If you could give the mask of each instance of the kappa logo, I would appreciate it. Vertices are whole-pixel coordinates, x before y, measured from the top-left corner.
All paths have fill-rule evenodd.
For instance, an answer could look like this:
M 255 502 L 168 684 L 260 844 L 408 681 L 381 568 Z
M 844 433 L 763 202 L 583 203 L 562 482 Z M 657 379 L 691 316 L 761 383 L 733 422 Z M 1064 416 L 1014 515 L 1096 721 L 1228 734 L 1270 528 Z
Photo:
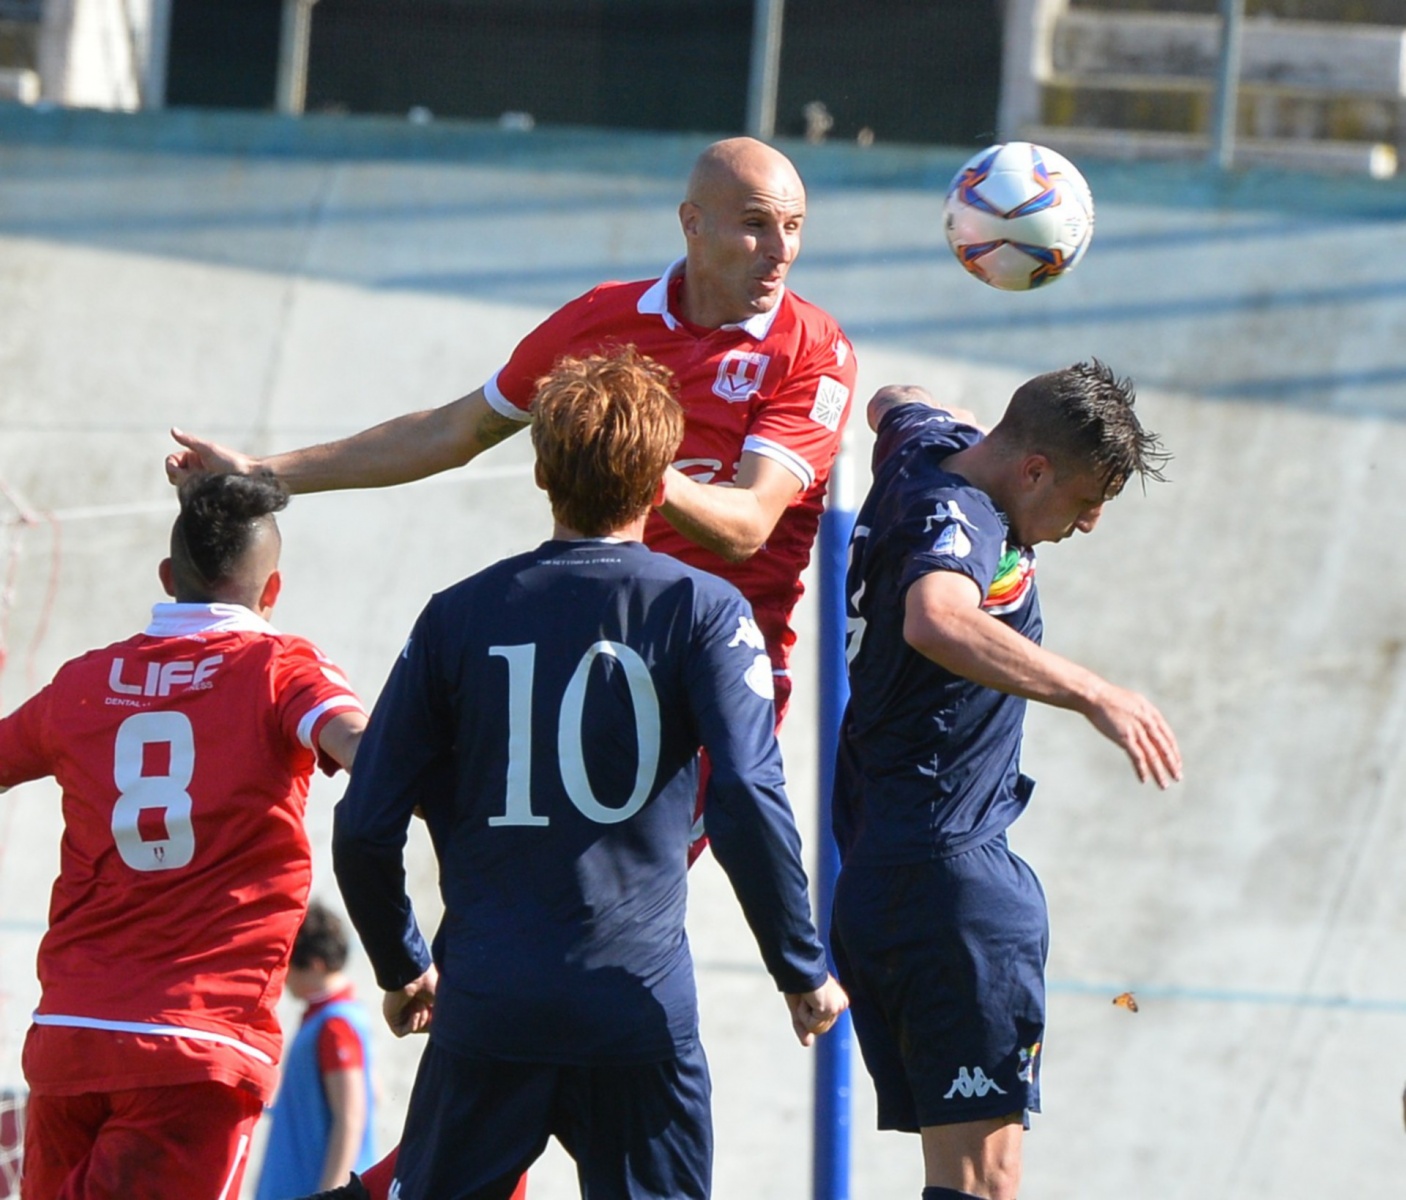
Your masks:
M 729 649 L 742 645 L 754 650 L 765 650 L 765 640 L 754 619 L 742 615 L 738 619 L 738 628 L 728 645 Z
M 993 1091 L 1000 1095 L 1006 1094 L 1005 1090 L 988 1077 L 980 1066 L 970 1069 L 962 1065 L 943 1099 L 950 1099 L 959 1094 L 964 1098 L 983 1098 Z
M 950 520 L 958 521 L 974 532 L 977 528 L 974 523 L 969 520 L 961 509 L 957 501 L 951 499 L 938 503 L 933 513 L 926 518 L 923 533 L 931 532 L 934 524 Z
M 842 338 L 837 338 L 834 347 L 835 358 L 837 366 L 843 367 L 847 359 L 850 352 L 850 348 L 847 342 Z
M 764 375 L 770 360 L 770 356 L 741 350 L 732 350 L 725 353 L 719 364 L 717 376 L 712 388 L 713 393 L 729 403 L 746 403 L 760 389 Z

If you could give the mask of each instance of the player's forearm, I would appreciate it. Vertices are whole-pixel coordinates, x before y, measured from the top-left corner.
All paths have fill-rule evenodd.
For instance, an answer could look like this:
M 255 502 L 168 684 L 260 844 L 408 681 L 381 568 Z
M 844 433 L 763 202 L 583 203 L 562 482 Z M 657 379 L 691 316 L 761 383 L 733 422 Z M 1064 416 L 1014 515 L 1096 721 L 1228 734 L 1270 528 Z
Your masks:
M 340 440 L 274 455 L 257 461 L 256 465 L 272 471 L 294 493 L 394 486 L 459 467 L 524 426 L 491 410 L 479 391 L 450 404 L 393 418 L 369 429 Z
M 742 562 L 757 552 L 769 537 L 775 522 L 756 494 L 747 489 L 714 484 L 699 484 L 671 467 L 665 476 L 665 499 L 658 510 L 671 525 L 690 540 L 732 562 Z
M 954 674 L 995 690 L 1087 714 L 1106 683 L 1095 673 L 1032 642 L 974 606 L 926 607 L 910 593 L 904 629 L 905 639 L 913 649 Z

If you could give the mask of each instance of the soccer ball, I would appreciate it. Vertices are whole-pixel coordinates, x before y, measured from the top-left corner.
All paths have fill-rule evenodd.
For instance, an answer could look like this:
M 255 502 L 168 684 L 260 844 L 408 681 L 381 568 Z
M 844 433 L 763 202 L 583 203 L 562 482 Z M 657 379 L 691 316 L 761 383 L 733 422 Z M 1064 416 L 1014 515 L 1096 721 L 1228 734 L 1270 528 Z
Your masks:
M 949 245 L 963 267 L 982 282 L 1004 290 L 1026 290 L 1050 283 L 1073 269 L 1087 250 L 1094 227 L 1094 207 L 1090 189 L 1078 170 L 1060 154 L 1029 142 L 1011 142 L 989 147 L 968 160 L 953 179 L 944 202 L 944 227 Z

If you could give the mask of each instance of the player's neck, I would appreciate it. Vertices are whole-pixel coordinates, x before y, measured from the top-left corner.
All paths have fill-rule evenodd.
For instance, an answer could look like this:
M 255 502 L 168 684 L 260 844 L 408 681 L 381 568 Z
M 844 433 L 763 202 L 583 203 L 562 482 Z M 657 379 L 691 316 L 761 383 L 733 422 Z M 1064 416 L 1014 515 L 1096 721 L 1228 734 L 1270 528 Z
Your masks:
M 942 469 L 965 479 L 972 485 L 989 495 L 999 508 L 1003 510 L 1007 491 L 1003 458 L 988 439 L 953 454 L 942 461 Z
M 644 531 L 648 516 L 647 512 L 622 527 L 605 533 L 587 534 L 573 529 L 558 521 L 554 523 L 553 540 L 583 540 L 597 538 L 608 538 L 625 541 L 644 541 Z

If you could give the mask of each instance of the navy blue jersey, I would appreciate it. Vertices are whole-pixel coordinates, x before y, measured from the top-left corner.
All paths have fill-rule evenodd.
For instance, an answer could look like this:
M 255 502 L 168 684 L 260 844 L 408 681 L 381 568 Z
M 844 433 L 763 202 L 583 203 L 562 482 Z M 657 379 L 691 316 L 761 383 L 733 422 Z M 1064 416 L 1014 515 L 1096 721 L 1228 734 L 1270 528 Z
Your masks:
M 713 763 L 707 825 L 717 860 L 727 872 L 773 977 L 785 992 L 809 991 L 826 980 L 824 955 L 811 922 L 806 881 L 773 729 L 772 668 L 749 606 L 733 586 L 634 542 L 557 540 L 491 567 L 431 599 L 387 681 L 358 751 L 352 783 L 335 813 L 333 854 L 339 884 L 382 987 L 392 990 L 420 976 L 430 961 L 404 890 L 402 851 L 412 812 L 421 808 L 438 856 L 445 913 L 433 953 L 441 973 L 431 1035 L 453 1052 L 527 1061 L 586 1064 L 662 1061 L 689 1049 L 697 1038 L 696 993 L 685 930 L 686 856 L 698 783 L 697 750 L 705 745 Z
M 1034 784 L 1018 768 L 1025 701 L 956 676 L 913 650 L 903 637 L 906 590 L 926 573 L 952 570 L 976 582 L 985 611 L 1038 644 L 1042 627 L 1034 580 L 1034 551 L 1008 544 L 1006 520 L 987 494 L 943 467 L 947 457 L 980 441 L 980 432 L 927 405 L 912 403 L 893 407 L 881 420 L 874 451 L 872 487 L 856 520 L 847 579 L 850 701 L 843 721 L 836 773 L 835 830 L 843 858 L 880 863 L 912 862 L 959 853 L 1000 834 L 1022 812 Z

